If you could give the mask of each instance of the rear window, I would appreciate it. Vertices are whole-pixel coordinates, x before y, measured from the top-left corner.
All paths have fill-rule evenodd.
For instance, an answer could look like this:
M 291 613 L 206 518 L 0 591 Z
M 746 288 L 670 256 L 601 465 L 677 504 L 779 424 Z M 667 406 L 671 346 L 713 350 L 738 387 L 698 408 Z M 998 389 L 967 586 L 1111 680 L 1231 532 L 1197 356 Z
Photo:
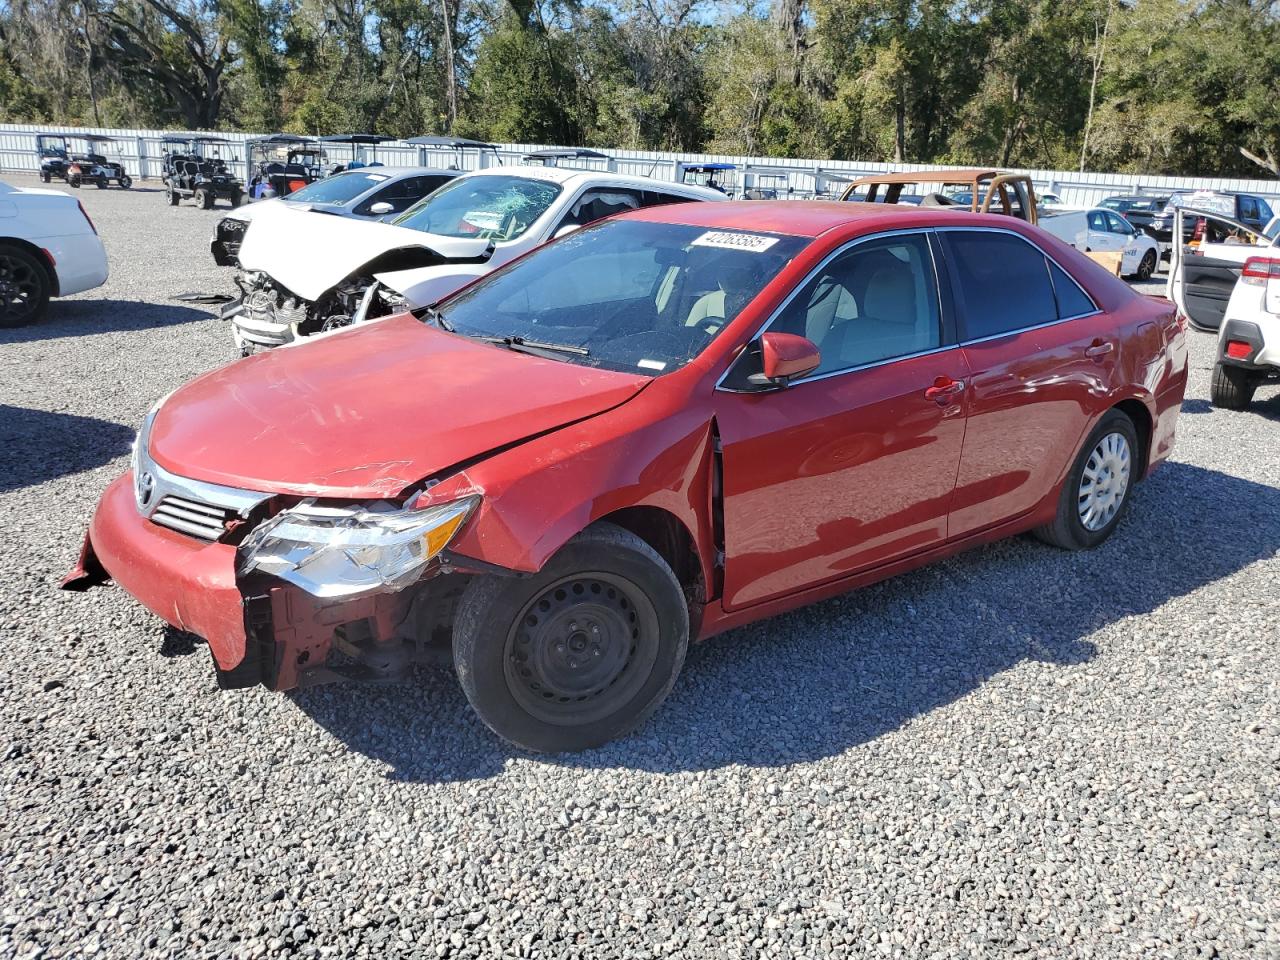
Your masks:
M 982 339 L 1057 320 L 1059 313 L 1044 254 L 1030 242 L 1008 233 L 990 231 L 949 230 L 941 232 L 956 285 L 961 312 L 963 341 Z

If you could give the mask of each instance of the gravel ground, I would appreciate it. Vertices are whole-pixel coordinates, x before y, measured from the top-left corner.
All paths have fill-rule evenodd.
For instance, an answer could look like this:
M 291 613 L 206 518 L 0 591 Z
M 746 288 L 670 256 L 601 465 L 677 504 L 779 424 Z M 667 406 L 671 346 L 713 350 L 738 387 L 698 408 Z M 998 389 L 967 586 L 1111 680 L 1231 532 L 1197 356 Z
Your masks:
M 1120 532 L 1098 552 L 1071 555 L 1019 538 L 814 607 L 728 634 L 694 650 L 670 701 L 637 735 L 598 751 L 558 761 L 513 754 L 481 727 L 448 673 L 427 668 L 399 686 L 324 688 L 294 695 L 216 691 L 207 649 L 171 632 L 115 587 L 77 595 L 57 591 L 99 493 L 124 468 L 134 428 L 157 397 L 233 355 L 226 325 L 172 295 L 231 286 L 206 253 L 217 212 L 168 208 L 154 189 L 80 193 L 107 241 L 113 276 L 106 287 L 56 304 L 45 326 L 0 334 L 0 516 L 0 625 L 7 653 L 0 668 L 0 956 L 226 957 L 293 956 L 654 957 L 1175 957 L 1280 958 L 1280 627 L 1280 395 L 1272 388 L 1245 414 L 1210 409 L 1211 339 L 1194 336 L 1194 371 L 1174 459 L 1141 487 Z

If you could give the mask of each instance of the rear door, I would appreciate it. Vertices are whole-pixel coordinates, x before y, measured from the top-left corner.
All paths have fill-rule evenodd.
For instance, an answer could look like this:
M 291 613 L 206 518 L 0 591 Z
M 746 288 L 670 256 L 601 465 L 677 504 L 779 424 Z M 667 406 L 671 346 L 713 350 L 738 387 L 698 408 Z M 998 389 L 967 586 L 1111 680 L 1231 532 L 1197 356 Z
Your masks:
M 1108 396 L 1116 372 L 1120 338 L 1110 317 L 1100 311 L 1081 287 L 1037 246 L 1015 232 L 989 228 L 947 228 L 940 230 L 957 306 L 961 346 L 970 372 L 966 431 L 949 526 L 950 539 L 960 538 L 1027 513 L 1052 491 L 1077 449 L 1100 396 Z

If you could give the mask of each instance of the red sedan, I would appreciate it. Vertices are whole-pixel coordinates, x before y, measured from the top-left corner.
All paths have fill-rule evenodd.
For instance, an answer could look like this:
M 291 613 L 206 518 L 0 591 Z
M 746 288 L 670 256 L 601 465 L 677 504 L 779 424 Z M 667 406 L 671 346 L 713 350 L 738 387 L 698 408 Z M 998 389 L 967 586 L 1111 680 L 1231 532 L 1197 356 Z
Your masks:
M 405 314 L 213 370 L 169 395 L 145 419 L 130 470 L 104 492 L 69 588 L 114 580 L 160 617 L 209 640 L 220 686 L 285 689 L 345 678 L 394 677 L 415 661 L 446 650 L 472 706 L 497 734 L 535 751 L 581 750 L 626 733 L 659 705 L 674 685 L 689 642 L 869 583 L 982 543 L 1030 530 L 1064 549 L 1096 547 L 1118 527 L 1134 485 L 1170 454 L 1187 374 L 1185 331 L 1168 301 L 1142 296 L 1049 234 L 1011 218 L 878 205 L 762 202 L 657 206 L 584 228 L 471 285 L 420 316 Z

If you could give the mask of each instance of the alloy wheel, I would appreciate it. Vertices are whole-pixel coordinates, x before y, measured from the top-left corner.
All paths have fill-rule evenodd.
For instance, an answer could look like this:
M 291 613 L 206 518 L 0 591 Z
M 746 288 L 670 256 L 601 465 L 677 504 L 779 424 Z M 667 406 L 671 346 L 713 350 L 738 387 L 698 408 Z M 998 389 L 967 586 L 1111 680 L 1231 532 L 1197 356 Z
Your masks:
M 24 321 L 38 309 L 41 289 L 41 280 L 35 273 L 36 268 L 26 261 L 0 253 L 0 315 L 8 325 L 16 325 Z
M 1103 436 L 1092 451 L 1082 473 L 1078 491 L 1078 516 L 1083 526 L 1092 533 L 1102 530 L 1113 520 L 1123 503 L 1129 487 L 1132 460 L 1130 446 L 1126 437 L 1117 431 Z

